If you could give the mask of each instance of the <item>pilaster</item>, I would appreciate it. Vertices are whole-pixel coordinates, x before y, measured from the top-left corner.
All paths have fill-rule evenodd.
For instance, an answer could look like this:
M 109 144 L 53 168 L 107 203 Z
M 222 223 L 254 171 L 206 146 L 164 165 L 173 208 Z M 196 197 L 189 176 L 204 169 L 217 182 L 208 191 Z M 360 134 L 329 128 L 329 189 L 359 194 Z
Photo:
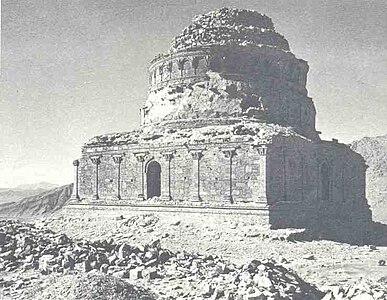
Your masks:
M 197 202 L 203 200 L 201 199 L 200 190 L 200 161 L 203 155 L 203 149 L 190 149 L 189 152 L 191 155 L 193 160 L 192 179 L 192 186 L 193 184 L 191 191 L 191 201 L 193 202 Z
M 262 188 L 259 192 L 257 202 L 267 204 L 267 156 L 268 150 L 267 146 L 263 144 L 256 147 L 256 151 L 257 151 L 260 158 L 260 180 L 262 184 Z
M 173 157 L 173 152 L 165 152 L 161 153 L 163 157 L 165 162 L 166 168 L 165 172 L 162 172 L 162 179 L 161 194 L 161 198 L 168 201 L 172 199 L 171 192 L 171 161 Z
M 114 162 L 117 166 L 117 192 L 116 196 L 117 200 L 121 200 L 121 164 L 123 159 L 123 155 L 121 154 L 115 154 L 117 155 L 113 155 L 112 158 Z
M 70 200 L 75 200 L 79 201 L 80 200 L 79 193 L 79 160 L 75 160 L 73 161 L 74 171 L 74 181 L 72 194 Z
M 232 183 L 233 170 L 232 165 L 233 161 L 233 157 L 236 153 L 236 149 L 234 148 L 222 148 L 220 149 L 224 155 L 227 160 L 228 158 L 227 168 L 228 166 L 228 176 L 229 180 L 228 185 L 228 193 L 225 197 L 225 201 L 232 203 L 234 203 L 234 200 L 232 195 L 233 191 L 233 181 Z
M 97 155 L 95 156 L 91 156 L 90 159 L 95 166 L 95 184 L 94 193 L 92 197 L 92 200 L 99 200 L 99 166 L 101 162 L 101 155 Z
M 145 158 L 148 154 L 148 152 L 139 152 L 134 154 L 137 160 L 140 164 L 139 165 L 139 170 L 141 178 L 139 189 L 138 200 L 145 200 L 145 185 L 144 170 L 144 166 Z

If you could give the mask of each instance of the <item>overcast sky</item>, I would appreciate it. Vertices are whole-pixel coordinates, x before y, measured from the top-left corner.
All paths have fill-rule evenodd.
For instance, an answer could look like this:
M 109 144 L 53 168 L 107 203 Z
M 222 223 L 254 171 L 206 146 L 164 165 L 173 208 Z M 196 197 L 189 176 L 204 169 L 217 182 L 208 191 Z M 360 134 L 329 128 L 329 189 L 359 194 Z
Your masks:
M 147 64 L 155 55 L 168 49 L 171 39 L 190 23 L 193 16 L 225 6 L 253 9 L 266 14 L 272 18 L 278 32 L 285 35 L 297 57 L 307 60 L 310 66 L 308 81 L 309 96 L 313 97 L 317 110 L 317 129 L 323 132 L 322 137 L 328 139 L 334 137 L 346 142 L 366 136 L 387 134 L 387 1 L 345 0 L 326 1 L 304 0 L 270 0 L 238 1 L 204 0 L 157 1 L 135 0 L 2 0 L 2 70 L 0 96 L 0 187 L 9 187 L 24 183 L 46 181 L 61 184 L 72 182 L 72 160 L 79 158 L 82 144 L 95 135 L 109 132 L 126 131 L 139 125 L 138 110 L 147 97 Z

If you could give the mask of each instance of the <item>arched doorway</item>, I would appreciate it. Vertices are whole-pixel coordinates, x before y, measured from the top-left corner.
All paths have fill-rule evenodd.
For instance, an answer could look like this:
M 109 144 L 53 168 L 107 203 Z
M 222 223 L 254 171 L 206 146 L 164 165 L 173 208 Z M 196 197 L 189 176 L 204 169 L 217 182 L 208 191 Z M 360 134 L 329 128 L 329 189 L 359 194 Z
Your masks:
M 327 163 L 323 163 L 321 166 L 321 197 L 323 201 L 327 201 L 330 200 L 330 174 L 329 167 Z
M 147 169 L 147 198 L 151 198 L 157 196 L 158 198 L 161 194 L 161 168 L 160 164 L 156 161 L 152 161 L 148 164 Z

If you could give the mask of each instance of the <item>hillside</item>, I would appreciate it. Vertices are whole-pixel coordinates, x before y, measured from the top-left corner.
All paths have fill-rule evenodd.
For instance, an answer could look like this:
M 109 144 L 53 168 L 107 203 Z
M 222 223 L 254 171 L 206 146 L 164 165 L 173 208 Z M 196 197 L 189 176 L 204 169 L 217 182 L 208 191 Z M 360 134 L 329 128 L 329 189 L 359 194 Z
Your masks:
M 47 191 L 45 191 L 37 195 L 30 196 L 23 199 L 18 202 L 7 203 L 0 205 L 0 217 L 8 217 L 25 218 L 27 219 L 47 215 L 61 208 L 67 201 L 70 198 L 72 190 L 72 184 L 70 184 Z
M 387 223 L 387 135 L 374 137 L 365 137 L 357 141 L 355 141 L 351 144 L 351 148 L 362 155 L 365 159 L 369 167 L 367 171 L 367 197 L 373 211 L 373 216 L 376 221 Z
M 37 189 L 44 190 L 50 190 L 59 187 L 59 185 L 47 182 L 37 182 L 39 183 L 27 184 L 21 184 L 14 188 L 16 190 L 39 190 Z
M 53 189 L 59 186 L 51 183 L 43 182 L 33 184 L 25 184 L 17 186 L 13 188 L 0 188 L 0 204 L 5 203 L 17 202 L 27 197 L 34 196 Z
M 27 197 L 34 196 L 46 191 L 46 190 L 41 189 L 27 190 L 4 189 L 0 189 L 0 204 L 15 202 L 17 202 Z

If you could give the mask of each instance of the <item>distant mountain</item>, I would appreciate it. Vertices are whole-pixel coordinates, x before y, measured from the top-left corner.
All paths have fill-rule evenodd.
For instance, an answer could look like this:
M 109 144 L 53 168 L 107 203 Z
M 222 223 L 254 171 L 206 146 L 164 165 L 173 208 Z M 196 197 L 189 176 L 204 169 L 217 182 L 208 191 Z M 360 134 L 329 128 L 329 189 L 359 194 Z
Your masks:
M 5 218 L 19 218 L 30 219 L 43 216 L 48 215 L 54 212 L 63 207 L 67 202 L 71 196 L 73 184 L 70 184 L 47 191 L 45 191 L 37 195 L 27 197 L 17 202 L 1 204 L 0 207 L 0 217 Z
M 37 195 L 49 190 L 56 188 L 58 185 L 50 183 L 44 182 L 40 182 L 40 183 L 20 185 L 16 187 L 12 188 L 0 188 L 0 203 L 6 203 L 17 202 L 27 197 Z
M 1 189 L 0 192 L 0 204 L 3 203 L 17 202 L 26 197 L 36 195 L 45 191 L 46 190 L 25 190 Z
M 383 136 L 373 137 L 365 137 L 357 141 L 355 141 L 351 144 L 351 148 L 362 155 L 365 159 L 369 167 L 367 170 L 367 197 L 373 211 L 374 220 L 387 223 L 387 135 Z
M 14 190 L 50 190 L 60 186 L 59 185 L 51 183 L 45 182 L 41 182 L 37 183 L 31 184 L 25 184 L 19 185 L 16 187 L 12 189 Z

